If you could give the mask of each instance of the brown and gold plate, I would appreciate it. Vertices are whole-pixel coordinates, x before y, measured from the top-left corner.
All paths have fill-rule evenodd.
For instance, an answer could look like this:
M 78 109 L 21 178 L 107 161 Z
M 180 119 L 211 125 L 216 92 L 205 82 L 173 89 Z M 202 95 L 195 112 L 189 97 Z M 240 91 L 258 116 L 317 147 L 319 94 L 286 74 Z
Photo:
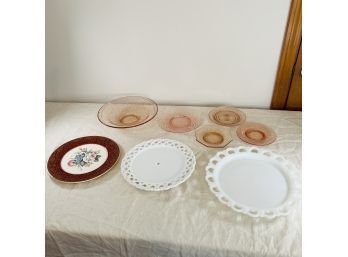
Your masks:
M 237 132 L 238 137 L 245 142 L 251 144 L 260 146 L 267 145 L 272 143 L 276 140 L 277 136 L 273 129 L 261 123 L 251 122 L 246 122 L 244 123 L 238 127 Z
M 113 100 L 107 103 L 101 107 L 98 113 L 98 117 L 99 121 L 105 125 L 112 127 L 119 128 L 128 128 L 138 126 L 143 124 L 149 121 L 154 118 L 157 113 L 158 109 L 157 104 L 153 100 L 139 96 L 128 96 Z
M 246 117 L 244 113 L 241 111 L 239 109 L 227 106 L 223 106 L 215 108 L 209 112 L 209 117 L 211 121 L 219 125 L 230 127 L 236 126 L 241 124 L 245 121 Z
M 83 137 L 72 140 L 65 143 L 56 149 L 51 155 L 48 161 L 47 166 L 50 175 L 59 181 L 69 183 L 74 183 L 88 181 L 96 178 L 104 174 L 111 169 L 118 160 L 120 153 L 119 146 L 112 140 L 108 138 L 99 136 L 86 136 L 88 137 Z
M 199 128 L 195 131 L 196 139 L 197 141 L 206 146 L 216 148 L 220 148 L 224 147 L 229 144 L 232 140 L 232 135 L 231 137 L 230 129 L 225 127 L 219 127 L 215 125 L 204 125 Z

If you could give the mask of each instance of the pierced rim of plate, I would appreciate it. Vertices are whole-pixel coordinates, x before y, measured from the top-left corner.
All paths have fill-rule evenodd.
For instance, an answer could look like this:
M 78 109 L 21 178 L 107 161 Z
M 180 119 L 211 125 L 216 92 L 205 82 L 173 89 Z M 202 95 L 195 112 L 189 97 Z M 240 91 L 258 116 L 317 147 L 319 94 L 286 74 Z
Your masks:
M 209 162 L 206 168 L 206 174 L 205 179 L 208 184 L 210 190 L 218 199 L 222 203 L 233 209 L 235 211 L 255 218 L 259 217 L 271 219 L 280 216 L 284 216 L 288 215 L 293 204 L 300 195 L 300 184 L 298 175 L 296 173 L 297 169 L 293 164 L 282 156 L 266 149 L 262 149 L 254 146 L 248 147 L 241 146 L 239 147 L 228 148 L 219 152 L 209 160 Z M 247 206 L 237 202 L 223 192 L 223 191 L 215 181 L 214 176 L 216 172 L 215 169 L 219 162 L 228 156 L 242 154 L 244 153 L 250 153 L 267 157 L 277 162 L 283 169 L 289 185 L 289 188 L 287 197 L 283 203 L 276 207 L 263 209 L 264 208 L 256 208 Z
M 129 128 L 139 126 L 145 124 L 151 120 L 157 115 L 158 111 L 158 107 L 156 102 L 152 99 L 140 96 L 124 96 L 126 97 L 121 97 L 110 101 L 104 104 L 99 110 L 97 116 L 99 121 L 103 124 L 110 127 L 117 128 Z M 113 105 L 117 105 L 117 104 L 121 105 L 136 107 L 137 103 L 139 108 L 139 109 L 124 113 L 115 113 L 110 116 L 116 117 L 120 123 L 111 122 L 110 117 L 105 117 L 105 113 L 107 108 Z M 143 105 L 150 107 L 147 113 L 140 113 L 144 111 Z
M 237 126 L 241 124 L 246 121 L 246 117 L 245 113 L 238 109 L 230 106 L 222 106 L 212 109 L 209 113 L 209 117 L 211 121 L 219 125 L 223 126 L 232 127 Z
M 239 138 L 243 141 L 250 144 L 261 146 L 268 145 L 272 143 L 276 140 L 277 136 L 274 130 L 264 124 L 256 122 L 245 122 L 239 126 L 236 132 Z
M 196 159 L 194 154 L 190 147 L 178 141 L 169 139 L 154 139 L 145 141 L 135 146 L 130 150 L 126 154 L 122 160 L 121 165 L 121 173 L 126 181 L 133 186 L 139 189 L 150 191 L 158 191 L 167 190 L 175 187 L 181 184 L 187 180 L 192 174 L 195 169 Z M 156 146 L 164 146 L 177 149 L 182 152 L 185 156 L 185 168 L 175 177 L 171 180 L 164 183 L 146 183 L 142 181 L 132 174 L 132 163 L 139 153 L 149 148 Z
M 100 136 L 85 136 L 87 137 L 82 137 L 71 140 L 58 147 L 50 156 L 47 165 L 48 172 L 51 177 L 60 182 L 67 183 L 76 183 L 85 182 L 96 179 L 110 171 L 113 166 L 118 162 L 120 154 L 120 150 L 118 144 L 112 140 L 108 138 Z M 106 148 L 108 154 L 107 158 L 103 164 L 97 168 L 89 172 L 84 173 L 80 174 L 74 174 L 66 172 L 61 166 L 61 162 L 66 153 L 73 149 L 77 147 L 86 144 L 96 144 Z

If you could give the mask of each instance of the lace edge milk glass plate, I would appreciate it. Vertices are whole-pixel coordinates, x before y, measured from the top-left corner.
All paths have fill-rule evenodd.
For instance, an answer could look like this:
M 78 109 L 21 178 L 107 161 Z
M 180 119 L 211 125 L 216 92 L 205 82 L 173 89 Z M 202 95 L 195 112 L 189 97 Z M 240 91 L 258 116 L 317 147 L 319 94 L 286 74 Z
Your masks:
M 177 186 L 187 180 L 191 175 L 195 169 L 196 159 L 192 150 L 186 145 L 178 141 L 169 139 L 153 139 L 140 143 L 127 152 L 122 161 L 121 166 L 121 173 L 127 182 L 136 188 L 148 191 L 156 191 L 167 190 Z
M 294 202 L 300 195 L 300 188 L 299 177 L 293 164 L 280 155 L 266 149 L 262 149 L 255 147 L 236 147 L 234 148 L 228 148 L 219 152 L 213 157 L 209 161 L 206 167 L 206 181 L 212 193 L 217 197 L 219 201 L 236 211 L 254 217 L 262 217 L 271 219 L 280 216 L 288 215 Z

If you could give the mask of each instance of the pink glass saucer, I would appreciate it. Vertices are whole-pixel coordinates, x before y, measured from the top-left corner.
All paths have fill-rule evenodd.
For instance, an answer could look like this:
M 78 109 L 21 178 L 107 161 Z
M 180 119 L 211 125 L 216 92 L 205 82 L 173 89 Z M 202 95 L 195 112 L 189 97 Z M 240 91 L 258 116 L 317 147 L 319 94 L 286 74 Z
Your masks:
M 161 128 L 169 132 L 178 133 L 183 133 L 191 131 L 195 129 L 199 126 L 201 122 L 199 116 L 197 115 L 193 112 L 186 111 L 182 111 L 178 110 L 180 111 L 174 111 L 168 114 L 162 115 L 162 116 L 159 120 L 159 124 Z
M 241 125 L 238 128 L 236 132 L 239 138 L 245 142 L 251 144 L 260 146 L 267 145 L 272 143 L 276 140 L 277 136 L 273 129 L 261 123 L 251 122 L 246 122 Z
M 222 148 L 229 144 L 232 140 L 231 129 L 229 128 L 224 127 L 215 125 L 203 125 L 195 131 L 196 140 L 200 143 L 208 147 L 218 148 Z
M 219 125 L 230 127 L 236 126 L 241 124 L 245 121 L 246 117 L 246 115 L 241 111 L 239 109 L 228 106 L 223 106 L 212 109 L 209 113 L 209 116 L 210 120 Z

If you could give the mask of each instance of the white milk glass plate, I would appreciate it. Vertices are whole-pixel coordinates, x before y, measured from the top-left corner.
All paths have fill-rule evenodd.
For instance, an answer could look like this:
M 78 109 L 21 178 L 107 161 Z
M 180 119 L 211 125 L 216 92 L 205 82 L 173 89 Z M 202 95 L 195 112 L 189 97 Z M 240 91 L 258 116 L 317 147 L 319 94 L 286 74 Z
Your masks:
M 278 216 L 283 216 L 288 215 L 294 202 L 299 195 L 300 189 L 300 185 L 296 170 L 293 164 L 288 161 L 282 156 L 268 150 L 255 147 L 243 147 L 230 148 L 219 152 L 211 158 L 206 168 L 206 180 L 210 189 L 213 193 L 220 201 L 236 211 L 254 217 L 274 218 Z
M 186 145 L 175 140 L 165 139 L 153 139 L 141 143 L 132 148 L 125 156 L 122 161 L 121 168 L 121 173 L 126 181 L 137 188 L 149 191 L 156 191 L 167 190 L 177 186 L 187 180 L 191 175 L 195 169 L 196 159 L 192 150 Z

